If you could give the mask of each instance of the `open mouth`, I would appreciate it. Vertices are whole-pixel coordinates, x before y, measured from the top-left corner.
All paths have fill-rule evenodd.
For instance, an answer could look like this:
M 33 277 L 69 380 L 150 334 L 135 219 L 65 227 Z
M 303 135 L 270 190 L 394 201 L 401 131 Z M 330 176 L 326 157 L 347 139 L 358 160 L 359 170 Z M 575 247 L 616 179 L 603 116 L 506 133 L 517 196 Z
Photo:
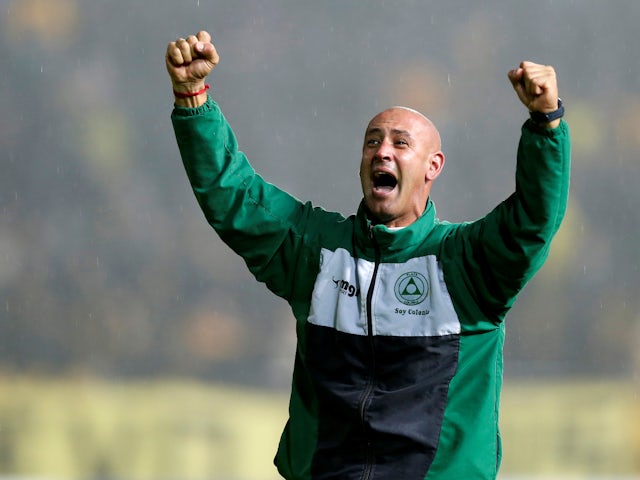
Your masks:
M 379 192 L 390 192 L 396 187 L 398 183 L 396 178 L 390 173 L 383 171 L 375 171 L 372 176 L 372 180 L 373 190 Z

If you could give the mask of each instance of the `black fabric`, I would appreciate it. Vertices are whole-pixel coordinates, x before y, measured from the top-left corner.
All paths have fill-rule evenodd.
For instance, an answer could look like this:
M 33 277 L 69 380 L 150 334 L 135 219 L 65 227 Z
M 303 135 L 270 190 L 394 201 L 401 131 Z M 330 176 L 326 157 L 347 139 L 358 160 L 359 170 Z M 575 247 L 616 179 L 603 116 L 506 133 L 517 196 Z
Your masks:
M 307 361 L 319 402 L 319 437 L 312 467 L 312 477 L 317 480 L 336 479 L 423 479 L 435 456 L 445 409 L 449 384 L 457 368 L 459 345 L 459 335 L 436 337 L 405 337 L 361 336 L 343 333 L 330 328 L 307 324 Z

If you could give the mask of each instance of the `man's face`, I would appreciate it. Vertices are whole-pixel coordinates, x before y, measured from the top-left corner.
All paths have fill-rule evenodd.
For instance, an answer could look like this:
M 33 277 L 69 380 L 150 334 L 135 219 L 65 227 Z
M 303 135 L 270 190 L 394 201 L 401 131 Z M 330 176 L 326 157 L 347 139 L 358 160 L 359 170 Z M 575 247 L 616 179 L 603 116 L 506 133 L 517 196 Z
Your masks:
M 371 120 L 365 133 L 360 170 L 360 175 L 365 203 L 375 222 L 384 224 L 389 227 L 401 227 L 413 223 L 424 211 L 432 182 L 438 175 L 444 163 L 444 157 L 440 151 L 440 139 L 437 131 L 431 122 L 419 113 L 409 109 L 396 107 L 382 112 Z

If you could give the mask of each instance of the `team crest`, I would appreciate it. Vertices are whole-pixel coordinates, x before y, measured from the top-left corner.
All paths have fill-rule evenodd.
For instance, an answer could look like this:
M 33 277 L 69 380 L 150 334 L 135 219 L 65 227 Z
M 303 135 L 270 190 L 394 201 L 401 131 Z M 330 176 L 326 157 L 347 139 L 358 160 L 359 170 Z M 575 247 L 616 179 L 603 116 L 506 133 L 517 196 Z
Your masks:
M 424 301 L 429 292 L 429 284 L 427 279 L 421 274 L 417 272 L 409 272 L 400 276 L 396 282 L 394 288 L 396 298 L 405 305 L 416 305 Z

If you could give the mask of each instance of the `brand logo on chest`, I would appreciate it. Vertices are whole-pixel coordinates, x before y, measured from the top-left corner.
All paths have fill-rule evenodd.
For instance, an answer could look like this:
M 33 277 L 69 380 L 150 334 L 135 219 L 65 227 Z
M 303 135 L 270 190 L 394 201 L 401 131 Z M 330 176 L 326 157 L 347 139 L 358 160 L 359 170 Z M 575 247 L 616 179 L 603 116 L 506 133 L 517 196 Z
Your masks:
M 332 278 L 332 281 L 336 289 L 339 289 L 341 294 L 346 295 L 349 297 L 360 296 L 360 289 L 350 283 L 346 280 Z

